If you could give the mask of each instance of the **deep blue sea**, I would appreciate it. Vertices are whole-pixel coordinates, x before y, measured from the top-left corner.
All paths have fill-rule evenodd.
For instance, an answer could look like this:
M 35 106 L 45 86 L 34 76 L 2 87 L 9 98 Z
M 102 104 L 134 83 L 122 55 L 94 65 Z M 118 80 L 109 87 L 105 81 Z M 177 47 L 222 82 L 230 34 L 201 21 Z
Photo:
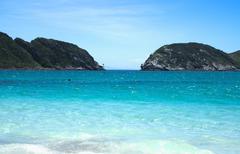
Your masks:
M 97 72 L 81 71 L 0 71 L 0 154 L 124 154 L 240 154 L 240 73 L 236 72 L 153 72 L 131 71 L 101 71 Z

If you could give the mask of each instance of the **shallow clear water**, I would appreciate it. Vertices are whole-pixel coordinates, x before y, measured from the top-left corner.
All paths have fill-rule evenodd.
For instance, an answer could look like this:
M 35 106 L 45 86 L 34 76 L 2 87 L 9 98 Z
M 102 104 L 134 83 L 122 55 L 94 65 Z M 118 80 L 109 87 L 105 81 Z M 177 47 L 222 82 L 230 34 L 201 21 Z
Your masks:
M 152 72 L 130 71 L 105 71 L 101 72 L 73 71 L 0 71 L 0 154 L 43 154 L 62 154 L 67 153 L 96 154 L 240 154 L 240 73 L 234 72 Z

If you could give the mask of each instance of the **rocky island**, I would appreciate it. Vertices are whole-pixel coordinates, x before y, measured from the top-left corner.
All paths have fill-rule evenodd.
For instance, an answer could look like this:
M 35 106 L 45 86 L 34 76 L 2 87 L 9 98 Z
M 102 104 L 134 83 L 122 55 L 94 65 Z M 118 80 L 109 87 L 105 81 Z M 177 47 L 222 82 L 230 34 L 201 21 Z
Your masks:
M 24 41 L 23 39 L 17 38 L 14 40 L 5 33 L 0 32 L 0 69 L 57 69 L 80 70 L 103 70 L 103 67 L 99 65 L 89 53 L 85 50 L 73 44 L 65 42 L 52 39 L 41 38 L 37 38 L 30 42 Z
M 217 71 L 240 70 L 240 52 L 236 52 L 231 54 L 228 54 L 220 50 L 215 48 L 208 45 L 197 43 L 179 43 L 177 44 L 166 45 L 160 48 L 152 54 L 150 56 L 145 62 L 145 63 L 141 65 L 141 69 L 147 71 L 152 71 L 159 70 L 163 71 L 186 70 L 195 71 L 199 70 L 208 71 Z

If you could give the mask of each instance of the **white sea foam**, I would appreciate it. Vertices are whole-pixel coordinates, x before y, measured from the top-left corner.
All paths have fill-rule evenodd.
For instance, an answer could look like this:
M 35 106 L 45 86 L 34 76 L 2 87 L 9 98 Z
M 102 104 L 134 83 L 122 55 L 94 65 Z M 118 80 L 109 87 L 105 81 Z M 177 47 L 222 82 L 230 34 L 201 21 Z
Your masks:
M 41 145 L 25 144 L 8 144 L 6 145 L 1 145 L 0 148 L 0 154 L 57 154 L 57 152 L 55 152 L 49 149 L 48 148 Z
M 41 145 L 25 144 L 10 144 L 6 145 L 1 145 L 0 148 L 0 154 L 66 154 L 68 153 L 53 150 L 47 147 Z M 97 154 L 93 152 L 87 152 L 81 151 L 83 152 L 77 152 L 73 154 Z M 102 153 L 97 153 L 100 154 Z
M 64 142 L 58 143 L 53 146 L 46 146 L 34 144 L 12 144 L 0 145 L 0 154 L 215 154 L 208 150 L 200 149 L 194 146 L 181 141 L 172 141 L 168 140 L 164 141 L 154 140 L 134 142 L 125 142 L 119 143 L 107 142 L 95 140 L 89 141 L 78 141 Z

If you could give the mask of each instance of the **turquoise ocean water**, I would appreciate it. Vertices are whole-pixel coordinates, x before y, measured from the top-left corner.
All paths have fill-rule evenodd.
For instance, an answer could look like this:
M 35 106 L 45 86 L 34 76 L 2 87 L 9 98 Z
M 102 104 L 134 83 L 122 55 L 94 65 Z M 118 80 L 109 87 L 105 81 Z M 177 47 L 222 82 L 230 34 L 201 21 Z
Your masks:
M 98 72 L 76 71 L 0 71 L 0 154 L 63 154 L 67 153 L 80 154 L 240 154 L 240 73 L 234 72 L 152 72 L 130 71 L 106 71 Z

